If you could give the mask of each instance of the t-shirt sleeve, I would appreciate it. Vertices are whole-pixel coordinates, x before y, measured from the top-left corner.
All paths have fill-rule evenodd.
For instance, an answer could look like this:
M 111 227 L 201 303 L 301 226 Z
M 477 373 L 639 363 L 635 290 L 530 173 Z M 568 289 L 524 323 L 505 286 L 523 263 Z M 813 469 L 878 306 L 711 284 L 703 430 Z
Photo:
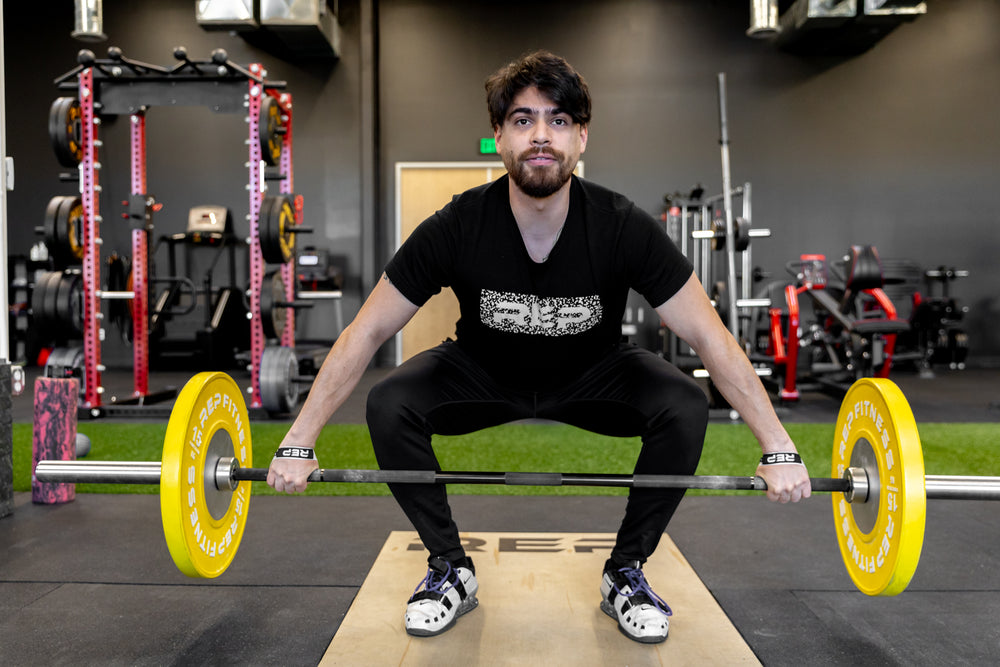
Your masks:
M 456 249 L 452 203 L 419 224 L 395 253 L 386 266 L 385 273 L 394 286 L 413 304 L 421 306 L 434 295 L 440 292 L 442 287 L 450 286 Z
M 690 278 L 693 270 L 693 266 L 666 233 L 662 226 L 649 214 L 633 206 L 627 222 L 625 243 L 628 251 L 626 268 L 630 278 L 630 287 L 643 296 L 654 308 L 660 306 L 681 289 Z

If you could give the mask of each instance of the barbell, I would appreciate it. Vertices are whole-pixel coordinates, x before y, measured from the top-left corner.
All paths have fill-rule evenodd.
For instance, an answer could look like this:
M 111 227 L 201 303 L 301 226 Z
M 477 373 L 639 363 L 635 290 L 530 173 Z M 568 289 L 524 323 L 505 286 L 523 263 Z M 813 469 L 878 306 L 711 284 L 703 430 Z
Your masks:
M 857 588 L 868 595 L 896 595 L 904 590 L 915 572 L 922 547 L 927 499 L 1000 500 L 1000 477 L 925 476 L 922 452 L 913 414 L 900 389 L 888 379 L 859 379 L 847 392 L 838 415 L 833 446 L 832 477 L 811 479 L 813 491 L 831 493 L 838 545 L 847 571 Z M 160 485 L 161 518 L 168 549 L 177 567 L 189 577 L 218 577 L 229 567 L 239 546 L 247 520 L 252 481 L 265 481 L 268 469 L 253 468 L 248 413 L 238 384 L 224 372 L 197 373 L 181 390 L 169 417 L 161 462 L 82 461 L 39 461 L 34 473 L 36 481 L 55 483 L 132 483 Z M 555 486 L 592 486 L 766 491 L 764 479 L 752 476 L 724 476 L 403 470 L 343 470 L 319 469 L 310 474 L 309 482 L 452 484 L 456 483 Z

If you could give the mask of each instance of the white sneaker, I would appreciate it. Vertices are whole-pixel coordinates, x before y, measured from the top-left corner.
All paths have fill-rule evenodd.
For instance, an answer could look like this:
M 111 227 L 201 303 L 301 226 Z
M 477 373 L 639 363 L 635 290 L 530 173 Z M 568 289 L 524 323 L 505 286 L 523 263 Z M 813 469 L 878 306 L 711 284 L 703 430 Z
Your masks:
M 408 602 L 405 617 L 405 628 L 407 633 L 414 636 L 437 636 L 452 627 L 458 617 L 472 610 L 478 606 L 477 592 L 478 586 L 471 559 L 466 559 L 468 567 L 454 567 L 444 559 L 435 557 L 430 560 L 427 574 L 417 587 Z
M 660 643 L 667 639 L 669 627 L 668 617 L 673 614 L 666 602 L 651 589 L 646 581 L 638 561 L 634 561 L 627 567 L 606 570 L 603 575 L 601 590 L 602 597 L 601 610 L 612 618 L 617 620 L 620 631 L 633 640 L 643 643 Z

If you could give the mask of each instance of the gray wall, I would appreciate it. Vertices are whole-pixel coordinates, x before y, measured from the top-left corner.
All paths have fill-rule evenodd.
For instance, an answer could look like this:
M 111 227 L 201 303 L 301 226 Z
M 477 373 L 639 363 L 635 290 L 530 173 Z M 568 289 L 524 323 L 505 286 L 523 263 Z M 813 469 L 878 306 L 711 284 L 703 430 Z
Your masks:
M 204 31 L 196 24 L 191 0 L 104 1 L 106 44 L 120 46 L 127 56 L 160 65 L 172 64 L 172 47 L 182 44 L 200 59 L 222 46 L 236 63 L 263 62 L 271 78 L 287 81 L 295 102 L 295 190 L 305 197 L 306 221 L 319 232 L 309 241 L 348 258 L 347 317 L 353 315 L 391 250 L 394 203 L 393 165 L 398 161 L 490 160 L 478 154 L 478 138 L 490 135 L 482 86 L 486 74 L 525 51 L 543 47 L 566 56 L 588 78 L 594 97 L 594 119 L 585 160 L 587 177 L 630 195 L 643 208 L 659 216 L 663 195 L 702 183 L 710 193 L 722 191 L 715 73 L 727 73 L 733 180 L 753 182 L 755 225 L 771 228 L 775 236 L 754 242 L 755 263 L 778 275 L 786 261 L 805 251 L 838 256 L 852 244 L 875 243 L 885 257 L 909 258 L 929 267 L 944 264 L 969 269 L 973 277 L 955 284 L 954 291 L 970 309 L 971 364 L 1000 361 L 998 266 L 1000 199 L 996 187 L 1000 150 L 1000 4 L 992 0 L 928 0 L 928 14 L 897 29 L 868 52 L 853 58 L 810 58 L 791 55 L 745 37 L 749 3 L 738 0 L 614 0 L 594 1 L 342 0 L 338 3 L 343 43 L 337 63 L 295 63 L 253 47 L 236 35 Z M 9 197 L 10 251 L 27 253 L 49 197 L 73 192 L 73 185 L 59 182 L 45 127 L 49 104 L 58 95 L 51 80 L 73 67 L 81 43 L 71 39 L 72 2 L 4 4 L 8 150 L 17 163 L 17 188 Z M 233 116 L 216 116 L 202 109 L 151 110 L 148 123 L 149 188 L 166 206 L 156 221 L 163 234 L 182 230 L 188 207 L 205 202 L 230 204 L 245 230 L 245 125 Z M 103 129 L 102 173 L 105 251 L 124 246 L 128 234 L 115 215 L 129 187 L 127 129 L 122 119 Z M 299 332 L 309 338 L 329 333 L 328 312 L 304 314 Z M 366 151 L 366 136 L 377 140 L 377 152 Z

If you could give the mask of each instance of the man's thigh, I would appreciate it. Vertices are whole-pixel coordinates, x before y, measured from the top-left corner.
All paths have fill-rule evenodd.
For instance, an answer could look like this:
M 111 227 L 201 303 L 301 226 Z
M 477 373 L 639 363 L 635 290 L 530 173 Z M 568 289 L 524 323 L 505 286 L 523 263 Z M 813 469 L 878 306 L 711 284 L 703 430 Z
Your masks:
M 458 435 L 508 422 L 530 417 L 530 397 L 520 393 L 507 391 L 498 385 L 454 343 L 449 341 L 414 356 L 395 369 L 370 391 L 368 402 L 369 425 L 401 412 L 417 417 L 425 423 L 429 432 L 444 435 Z

